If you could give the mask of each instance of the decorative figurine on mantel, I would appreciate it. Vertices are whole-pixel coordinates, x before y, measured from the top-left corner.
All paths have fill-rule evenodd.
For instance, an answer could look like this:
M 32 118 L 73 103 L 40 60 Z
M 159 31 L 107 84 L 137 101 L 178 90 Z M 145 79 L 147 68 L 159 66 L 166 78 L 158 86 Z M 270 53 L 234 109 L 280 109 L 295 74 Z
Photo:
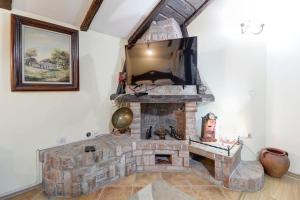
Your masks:
M 212 113 L 208 113 L 206 116 L 202 117 L 202 124 L 201 135 L 200 140 L 203 142 L 215 142 L 218 140 L 215 137 L 215 133 L 216 121 L 217 117 L 216 115 Z

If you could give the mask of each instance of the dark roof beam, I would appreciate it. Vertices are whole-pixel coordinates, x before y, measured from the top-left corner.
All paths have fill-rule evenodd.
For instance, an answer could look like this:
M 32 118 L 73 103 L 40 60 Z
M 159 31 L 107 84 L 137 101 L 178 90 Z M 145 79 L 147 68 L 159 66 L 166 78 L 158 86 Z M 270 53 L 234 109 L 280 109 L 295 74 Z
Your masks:
M 11 10 L 12 8 L 12 0 L 0 0 L 0 8 L 7 9 L 7 10 Z
M 94 18 L 97 13 L 103 2 L 103 0 L 93 0 L 93 1 L 83 21 L 80 28 L 81 31 L 87 31 L 89 28 Z

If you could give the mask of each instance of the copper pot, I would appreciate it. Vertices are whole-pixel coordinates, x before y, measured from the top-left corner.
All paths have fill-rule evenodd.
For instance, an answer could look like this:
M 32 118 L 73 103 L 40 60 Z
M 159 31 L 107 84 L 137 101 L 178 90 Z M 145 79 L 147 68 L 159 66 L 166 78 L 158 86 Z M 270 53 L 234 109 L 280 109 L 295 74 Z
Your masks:
M 131 109 L 127 107 L 122 107 L 115 111 L 112 117 L 112 123 L 114 127 L 114 128 L 119 129 L 127 129 L 131 124 L 133 120 L 133 113 Z
M 286 151 L 274 148 L 264 148 L 266 149 L 262 149 L 260 153 L 260 161 L 262 164 L 264 168 L 266 173 L 271 176 L 274 177 L 280 178 L 281 177 L 288 171 L 290 165 L 290 161 L 288 157 L 288 153 Z

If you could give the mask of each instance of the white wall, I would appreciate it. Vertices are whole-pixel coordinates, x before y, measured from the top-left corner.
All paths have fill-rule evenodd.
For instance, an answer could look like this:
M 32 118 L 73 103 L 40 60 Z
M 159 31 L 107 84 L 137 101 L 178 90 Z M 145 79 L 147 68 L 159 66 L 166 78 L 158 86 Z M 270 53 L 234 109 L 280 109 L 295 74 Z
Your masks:
M 213 2 L 188 28 L 190 35 L 198 35 L 199 45 L 199 69 L 202 77 L 216 97 L 216 102 L 199 106 L 198 125 L 200 125 L 200 117 L 210 111 L 214 112 L 219 116 L 218 123 L 218 132 L 219 136 L 239 135 L 244 136 L 250 133 L 252 137 L 245 140 L 245 146 L 243 150 L 243 159 L 254 159 L 256 154 L 262 147 L 267 146 L 281 148 L 289 152 L 291 163 L 290 171 L 300 175 L 300 132 L 296 125 L 300 119 L 300 95 L 298 91 L 300 91 L 300 26 L 298 22 L 300 17 L 298 9 L 300 4 L 298 0 L 277 1 L 271 0 L 219 0 Z M 249 17 L 265 24 L 265 31 L 259 35 L 246 34 L 242 35 L 239 25 Z
M 117 82 L 117 72 L 122 68 L 121 58 L 123 55 L 123 40 L 94 32 L 80 32 L 80 92 L 10 92 L 10 13 L 0 9 L 0 123 L 0 196 L 4 194 L 18 190 L 31 185 L 37 184 L 39 172 L 37 164 L 37 157 L 36 153 L 37 149 L 49 147 L 58 144 L 61 138 L 65 138 L 67 142 L 74 141 L 85 138 L 85 133 L 92 130 L 98 131 L 101 133 L 109 133 L 109 123 L 112 111 L 112 105 L 108 96 L 116 90 Z M 48 19 L 23 13 L 22 14 L 44 20 Z
M 199 106 L 199 111 L 197 124 L 200 126 L 201 117 L 210 111 L 214 112 L 219 116 L 218 123 L 218 136 L 229 137 L 251 134 L 252 138 L 246 139 L 243 154 L 243 159 L 254 159 L 259 149 L 266 145 L 286 149 L 290 154 L 292 172 L 300 174 L 299 133 L 297 123 L 300 118 L 300 96 L 298 92 L 300 88 L 300 62 L 298 58 L 300 49 L 300 26 L 297 20 L 300 14 L 297 10 L 299 6 L 297 0 L 289 0 L 284 5 L 278 1 L 265 0 L 264 9 L 268 15 L 265 19 L 266 29 L 262 35 L 241 35 L 239 26 L 245 13 L 239 6 L 244 7 L 239 0 L 219 0 L 212 3 L 188 28 L 190 35 L 197 35 L 199 39 L 199 68 L 202 77 L 216 97 L 216 102 Z M 81 88 L 80 92 L 10 92 L 10 17 L 7 11 L 0 10 L 0 139 L 0 195 L 18 190 L 37 183 L 39 172 L 36 165 L 36 149 L 56 145 L 61 138 L 66 138 L 67 142 L 83 139 L 87 131 L 98 130 L 102 133 L 109 131 L 109 121 L 112 111 L 109 96 L 115 90 L 117 73 L 122 67 L 120 58 L 123 53 L 122 40 L 94 32 L 80 33 L 80 60 Z M 43 20 L 49 20 L 41 17 L 33 16 Z
M 243 6 L 240 0 L 218 0 L 211 3 L 207 8 L 188 28 L 189 36 L 198 36 L 198 65 L 200 74 L 203 80 L 215 96 L 216 100 L 214 103 L 200 105 L 198 115 L 197 124 L 200 133 L 201 117 L 210 112 L 214 112 L 218 117 L 218 126 L 217 131 L 218 137 L 229 138 L 233 138 L 239 136 L 245 137 L 250 133 L 252 138 L 244 139 L 245 145 L 242 154 L 244 160 L 252 160 L 256 158 L 258 152 L 265 144 L 265 76 L 266 50 L 262 36 L 249 36 L 241 34 L 240 26 L 242 14 L 239 8 Z
M 300 132 L 298 125 L 300 118 L 300 48 L 300 26 L 299 22 L 300 14 L 299 12 L 300 2 L 296 0 L 288 0 L 284 3 L 277 1 L 272 1 L 272 6 L 265 17 L 268 25 L 267 32 L 268 36 L 266 40 L 268 52 L 267 61 L 267 110 L 266 121 L 267 126 L 266 145 L 269 146 L 273 146 L 287 150 L 291 161 L 290 171 L 295 173 L 300 174 Z

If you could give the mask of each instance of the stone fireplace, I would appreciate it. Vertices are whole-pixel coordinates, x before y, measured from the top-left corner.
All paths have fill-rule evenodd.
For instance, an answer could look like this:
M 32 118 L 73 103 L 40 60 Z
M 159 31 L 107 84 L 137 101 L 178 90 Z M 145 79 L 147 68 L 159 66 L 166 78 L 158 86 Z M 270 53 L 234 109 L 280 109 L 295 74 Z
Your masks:
M 171 101 L 161 100 L 163 101 L 147 102 L 130 102 L 130 108 L 132 109 L 134 117 L 131 127 L 132 138 L 135 140 L 133 155 L 136 156 L 137 171 L 183 171 L 189 167 L 189 161 L 188 140 L 190 135 L 196 134 L 195 120 L 197 109 L 197 102 Z M 155 132 L 160 129 L 164 129 L 167 133 L 165 139 L 161 139 Z M 176 136 L 172 136 L 172 132 L 176 132 Z M 151 138 L 147 133 L 151 132 Z
M 164 103 L 141 103 L 141 139 L 166 140 L 185 140 L 185 125 L 186 127 L 185 118 L 185 103 L 172 103 L 168 104 Z
M 157 129 L 162 128 L 166 130 L 170 134 L 167 135 L 165 140 L 181 140 L 186 143 L 190 136 L 196 134 L 196 122 L 197 102 L 182 102 L 176 103 L 172 102 L 160 103 L 156 103 L 130 102 L 130 108 L 132 109 L 134 116 L 133 122 L 131 126 L 132 137 L 136 139 L 145 140 L 160 140 L 158 136 L 154 133 Z M 170 136 L 172 127 L 180 138 L 175 138 Z M 147 138 L 147 133 L 152 129 L 151 138 Z

